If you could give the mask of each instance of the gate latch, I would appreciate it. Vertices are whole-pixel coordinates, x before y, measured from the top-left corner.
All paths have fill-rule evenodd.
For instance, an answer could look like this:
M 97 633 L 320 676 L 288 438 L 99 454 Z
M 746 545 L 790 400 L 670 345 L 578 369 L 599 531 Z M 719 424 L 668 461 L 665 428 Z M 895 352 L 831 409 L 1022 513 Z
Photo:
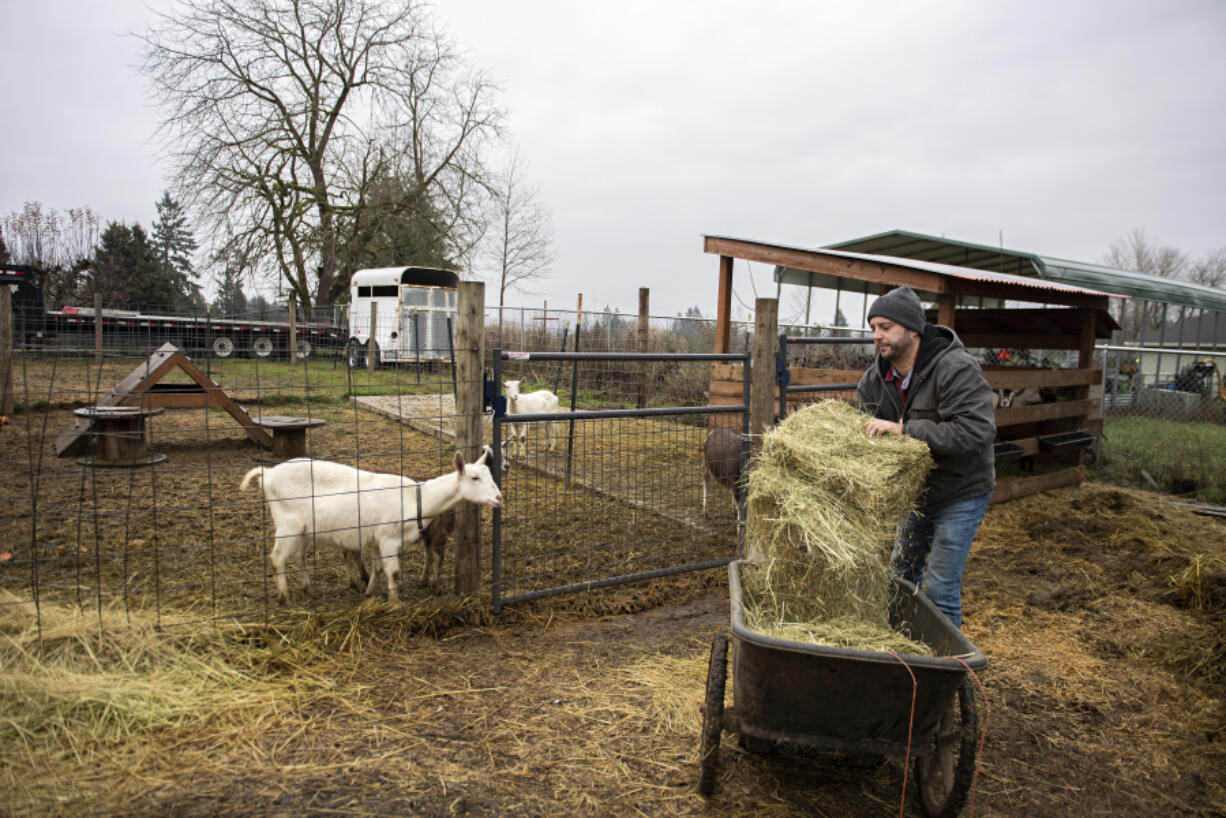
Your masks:
M 485 411 L 492 411 L 494 417 L 503 417 L 506 413 L 506 399 L 504 395 L 499 394 L 499 384 L 485 375 L 483 375 L 483 407 Z
M 776 355 L 776 385 L 785 388 L 790 385 L 790 372 L 787 366 L 786 361 L 783 355 Z

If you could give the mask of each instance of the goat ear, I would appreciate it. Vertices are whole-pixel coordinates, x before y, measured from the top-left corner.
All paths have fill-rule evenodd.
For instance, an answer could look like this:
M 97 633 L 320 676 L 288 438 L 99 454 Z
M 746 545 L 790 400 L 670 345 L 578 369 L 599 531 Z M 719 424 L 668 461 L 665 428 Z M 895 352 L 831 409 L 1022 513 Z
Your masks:
M 464 467 L 465 462 L 463 458 L 461 453 L 457 450 L 454 457 L 454 462 L 457 472 L 462 472 Z
M 488 444 L 483 446 L 481 455 L 473 462 L 476 464 L 484 464 L 489 456 L 493 453 Z

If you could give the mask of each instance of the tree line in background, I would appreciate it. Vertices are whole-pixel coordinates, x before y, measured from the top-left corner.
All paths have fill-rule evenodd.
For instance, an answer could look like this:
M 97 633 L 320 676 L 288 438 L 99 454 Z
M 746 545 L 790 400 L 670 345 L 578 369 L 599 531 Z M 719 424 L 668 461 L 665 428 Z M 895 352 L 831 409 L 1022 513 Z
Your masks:
M 22 211 L 0 216 L 0 238 L 7 261 L 41 269 L 45 300 L 50 307 L 91 303 L 95 293 L 102 293 L 107 307 L 157 309 L 181 312 L 204 306 L 192 259 L 196 245 L 181 206 L 167 192 L 156 204 L 158 215 L 148 232 L 142 225 L 111 221 L 104 228 L 99 217 L 90 207 L 72 208 L 65 211 L 45 210 L 39 202 L 27 203 Z
M 219 284 L 217 297 L 209 304 L 205 299 L 192 257 L 198 246 L 182 206 L 166 192 L 156 204 L 157 216 L 148 231 L 138 223 L 109 222 L 102 228 L 100 218 L 90 207 L 45 210 L 40 202 L 27 203 L 22 211 L 0 215 L 0 261 L 39 268 L 47 308 L 92 305 L 94 293 L 101 293 L 107 308 L 176 314 L 199 312 L 209 306 L 216 315 L 227 316 L 254 312 L 267 314 L 273 306 L 263 297 L 248 300 L 232 268 Z
M 550 262 L 549 216 L 526 181 L 523 161 L 513 154 L 503 170 L 493 166 L 491 154 L 501 141 L 504 115 L 495 102 L 496 87 L 484 73 L 469 66 L 424 2 L 385 3 L 374 0 L 204 0 L 171 7 L 140 38 L 145 46 L 143 69 L 162 115 L 161 136 L 175 167 L 175 185 L 203 231 L 223 283 L 239 273 L 286 288 L 302 306 L 324 306 L 346 301 L 351 274 L 362 268 L 415 265 L 447 268 L 497 280 L 500 295 L 546 273 Z
M 508 288 L 526 292 L 529 281 L 549 275 L 551 218 L 527 180 L 525 162 L 514 152 L 501 168 L 493 152 L 501 145 L 503 113 L 494 102 L 495 84 L 466 63 L 424 3 L 368 0 L 203 0 L 171 6 L 143 35 L 145 72 L 162 115 L 163 148 L 173 164 L 173 192 L 163 199 L 152 235 L 138 225 L 111 224 L 100 231 L 98 216 L 88 209 L 44 213 L 37 203 L 5 220 L 5 235 L 23 260 L 37 260 L 47 273 L 49 302 L 59 305 L 81 299 L 102 287 L 110 304 L 160 302 L 175 308 L 201 303 L 199 280 L 189 267 L 196 245 L 175 244 L 190 212 L 203 240 L 199 255 L 218 293 L 216 304 L 227 313 L 242 307 L 244 285 L 274 286 L 307 307 L 345 302 L 352 272 L 369 267 L 417 265 L 448 268 L 496 283 L 501 303 Z
M 1139 229 L 1134 229 L 1123 237 L 1112 242 L 1103 260 L 1104 264 L 1113 268 L 1144 273 L 1164 278 L 1175 279 L 1218 289 L 1226 287 L 1226 247 L 1216 249 L 1197 257 L 1192 257 L 1175 248 L 1153 242 Z M 1163 304 L 1133 300 L 1114 299 L 1112 306 L 1113 315 L 1121 327 L 1122 338 L 1126 343 L 1138 340 L 1143 334 L 1159 329 L 1164 318 Z M 1166 315 L 1167 322 L 1176 320 L 1175 315 Z

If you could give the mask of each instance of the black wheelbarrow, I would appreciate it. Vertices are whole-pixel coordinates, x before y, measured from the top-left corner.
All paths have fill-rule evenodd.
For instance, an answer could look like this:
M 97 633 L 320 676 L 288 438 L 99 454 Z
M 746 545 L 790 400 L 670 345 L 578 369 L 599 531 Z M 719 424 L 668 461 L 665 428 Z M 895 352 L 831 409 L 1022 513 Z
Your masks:
M 972 782 L 978 748 L 978 712 L 970 670 L 978 672 L 988 666 L 985 656 L 912 584 L 898 577 L 889 612 L 890 623 L 933 649 L 934 657 L 823 646 L 769 637 L 745 628 L 739 561 L 729 565 L 732 626 L 734 706 L 724 708 L 729 635 L 722 631 L 714 637 L 711 651 L 701 739 L 699 790 L 709 797 L 715 790 L 722 731 L 734 733 L 743 747 L 753 753 L 794 749 L 841 753 L 860 759 L 908 755 L 913 760 L 917 794 L 928 816 L 951 816 L 959 813 Z

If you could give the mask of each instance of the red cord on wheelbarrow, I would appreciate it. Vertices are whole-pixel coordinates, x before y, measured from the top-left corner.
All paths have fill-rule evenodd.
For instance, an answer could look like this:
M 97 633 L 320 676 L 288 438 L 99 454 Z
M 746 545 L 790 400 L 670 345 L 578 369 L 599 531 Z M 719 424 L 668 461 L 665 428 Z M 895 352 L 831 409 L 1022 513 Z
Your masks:
M 915 706 L 918 684 L 914 673 L 907 663 L 896 653 L 886 650 L 893 657 L 906 669 L 911 677 L 913 686 L 908 726 L 908 735 L 906 753 L 904 758 L 903 771 L 902 793 L 900 801 L 900 818 L 904 817 L 907 794 L 908 773 L 910 765 L 910 756 Z

